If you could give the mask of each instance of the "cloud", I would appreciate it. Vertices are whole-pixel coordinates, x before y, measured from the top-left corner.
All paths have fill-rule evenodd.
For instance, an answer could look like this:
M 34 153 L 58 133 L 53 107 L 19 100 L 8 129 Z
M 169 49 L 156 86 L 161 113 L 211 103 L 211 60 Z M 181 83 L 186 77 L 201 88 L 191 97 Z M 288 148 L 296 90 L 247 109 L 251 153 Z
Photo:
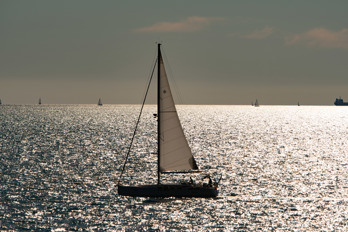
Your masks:
M 342 29 L 342 30 L 337 32 L 328 30 L 329 29 L 321 28 L 314 28 L 304 33 L 292 35 L 285 38 L 285 44 L 287 45 L 291 45 L 303 43 L 309 46 L 314 46 L 332 48 L 339 48 L 348 49 L 348 29 L 346 28 Z
M 178 22 L 160 22 L 155 24 L 151 26 L 140 28 L 133 31 L 137 32 L 189 32 L 198 31 L 208 26 L 213 22 L 223 20 L 223 18 L 205 17 L 199 17 L 196 16 L 192 17 L 188 17 L 188 18 Z
M 267 26 L 260 30 L 256 30 L 252 32 L 247 34 L 241 35 L 242 38 L 253 39 L 263 39 L 270 36 L 273 33 L 274 29 L 273 27 Z

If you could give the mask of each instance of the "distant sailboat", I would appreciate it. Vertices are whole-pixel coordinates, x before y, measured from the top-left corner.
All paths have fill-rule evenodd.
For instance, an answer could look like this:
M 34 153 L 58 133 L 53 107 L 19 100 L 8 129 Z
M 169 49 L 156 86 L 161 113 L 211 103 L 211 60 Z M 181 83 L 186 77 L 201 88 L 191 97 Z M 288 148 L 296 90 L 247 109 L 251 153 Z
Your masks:
M 298 101 L 298 106 L 300 106 L 300 103 Z
M 0 105 L 2 105 L 2 102 L 0 98 Z
M 102 106 L 103 105 L 100 97 L 98 101 L 98 106 Z
M 39 98 L 38 104 L 41 105 L 42 103 L 41 98 Z
M 254 105 L 255 107 L 259 107 L 259 104 L 257 98 Z
M 191 182 L 166 184 L 161 183 L 161 174 L 166 173 L 188 173 L 192 170 L 197 170 L 198 168 L 183 131 L 176 109 L 167 77 L 161 53 L 160 44 L 158 44 L 157 69 L 158 76 L 157 87 L 157 114 L 154 115 L 158 122 L 157 127 L 157 175 L 158 177 L 157 184 L 150 185 L 126 186 L 118 184 L 118 194 L 126 196 L 143 197 L 215 197 L 219 194 L 217 188 L 220 180 L 213 182 L 208 174 L 205 178 L 209 178 L 209 183 L 199 184 L 194 184 L 191 178 Z M 120 177 L 120 181 L 126 164 L 131 146 L 130 147 Z M 134 138 L 136 132 L 136 128 L 132 137 Z M 146 95 L 142 106 L 144 106 Z M 141 112 L 140 113 L 138 123 L 140 118 Z

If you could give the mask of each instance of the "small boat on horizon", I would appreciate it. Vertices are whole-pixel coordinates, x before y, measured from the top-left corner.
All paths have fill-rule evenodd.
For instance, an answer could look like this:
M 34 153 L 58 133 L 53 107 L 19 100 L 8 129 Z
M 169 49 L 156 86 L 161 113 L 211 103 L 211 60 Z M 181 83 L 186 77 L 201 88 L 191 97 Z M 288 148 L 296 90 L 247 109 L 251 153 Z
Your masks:
M 161 44 L 158 44 L 157 67 L 157 114 L 154 114 L 155 119 L 157 119 L 157 184 L 130 186 L 121 185 L 122 175 L 124 171 L 131 148 L 132 144 L 146 99 L 147 91 L 146 92 L 131 142 L 120 176 L 118 187 L 118 194 L 123 196 L 144 197 L 194 197 L 205 198 L 216 197 L 218 194 L 218 185 L 221 179 L 213 181 L 210 177 L 210 175 L 206 175 L 203 179 L 209 179 L 209 183 L 195 183 L 190 176 L 190 181 L 186 181 L 179 183 L 162 183 L 161 174 L 180 173 L 186 175 L 199 169 L 194 158 L 183 131 L 176 109 L 169 84 L 160 48 Z M 151 86 L 152 74 L 148 85 Z M 156 69 L 154 65 L 153 71 Z
M 254 105 L 255 107 L 259 107 L 259 104 L 257 98 Z
M 98 101 L 98 106 L 102 106 L 103 105 L 100 97 Z
M 334 103 L 334 105 L 339 106 L 348 106 L 348 102 L 344 102 L 342 98 L 340 96 L 338 99 L 337 97 Z
M 38 104 L 41 105 L 42 103 L 41 98 L 39 98 Z

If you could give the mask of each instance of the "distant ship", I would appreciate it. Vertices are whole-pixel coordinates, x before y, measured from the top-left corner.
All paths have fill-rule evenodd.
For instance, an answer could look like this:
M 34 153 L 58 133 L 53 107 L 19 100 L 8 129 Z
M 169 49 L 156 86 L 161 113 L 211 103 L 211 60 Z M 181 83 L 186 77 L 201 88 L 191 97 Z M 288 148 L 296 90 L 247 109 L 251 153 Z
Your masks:
M 2 103 L 1 98 L 0 100 L 0 106 Z
M 41 98 L 39 98 L 38 104 L 41 105 L 42 103 Z
M 99 98 L 98 105 L 98 106 L 102 106 L 103 105 L 101 99 L 102 98 Z
M 342 98 L 340 97 L 341 98 L 336 98 L 335 102 L 333 103 L 337 106 L 348 106 L 348 102 L 344 102 Z

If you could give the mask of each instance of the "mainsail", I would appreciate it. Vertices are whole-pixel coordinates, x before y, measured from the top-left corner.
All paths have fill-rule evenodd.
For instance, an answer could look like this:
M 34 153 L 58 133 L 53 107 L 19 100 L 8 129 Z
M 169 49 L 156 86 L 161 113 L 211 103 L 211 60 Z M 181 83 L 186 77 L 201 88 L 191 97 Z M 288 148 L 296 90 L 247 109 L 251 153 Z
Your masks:
M 178 117 L 176 109 L 169 84 L 164 66 L 163 60 L 161 54 L 159 57 L 160 71 L 160 75 L 159 80 L 160 84 L 159 89 L 160 94 L 159 99 L 159 123 L 160 127 L 159 132 L 160 132 L 159 145 L 160 171 L 185 171 L 193 169 L 198 169 L 190 148 L 187 141 Z

